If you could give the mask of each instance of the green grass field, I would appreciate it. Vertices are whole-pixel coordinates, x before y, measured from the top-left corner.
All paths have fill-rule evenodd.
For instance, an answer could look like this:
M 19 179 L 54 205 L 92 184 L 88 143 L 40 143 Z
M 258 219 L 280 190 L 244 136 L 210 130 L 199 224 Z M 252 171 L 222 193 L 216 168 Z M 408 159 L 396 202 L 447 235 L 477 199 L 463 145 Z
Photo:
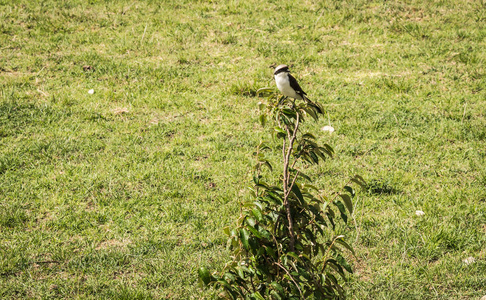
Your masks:
M 320 102 L 326 110 L 326 118 L 310 126 L 322 142 L 333 146 L 337 155 L 323 165 L 307 170 L 325 195 L 337 190 L 354 174 L 362 175 L 370 186 L 355 197 L 355 213 L 349 238 L 358 254 L 350 258 L 355 272 L 346 285 L 349 299 L 479 299 L 486 294 L 486 2 L 478 0 L 457 1 L 287 1 L 70 1 L 0 1 L 0 299 L 76 298 L 81 299 L 209 299 L 214 292 L 197 286 L 197 267 L 204 266 L 219 271 L 229 259 L 223 227 L 232 226 L 240 214 L 240 202 L 249 198 L 253 152 L 261 139 L 271 139 L 268 130 L 259 126 L 256 89 L 274 85 L 270 64 L 293 64 L 293 72 L 310 98 Z M 336 130 L 332 135 L 319 129 L 331 124 Z

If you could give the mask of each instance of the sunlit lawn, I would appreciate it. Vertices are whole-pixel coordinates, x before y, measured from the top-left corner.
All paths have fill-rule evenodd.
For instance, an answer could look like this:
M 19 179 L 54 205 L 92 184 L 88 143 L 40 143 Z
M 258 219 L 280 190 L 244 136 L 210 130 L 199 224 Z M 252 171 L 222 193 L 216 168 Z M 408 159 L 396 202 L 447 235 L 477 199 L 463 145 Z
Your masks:
M 355 271 L 346 287 L 350 299 L 480 299 L 486 292 L 486 5 L 480 1 L 279 1 L 116 1 L 3 1 L 0 5 L 0 298 L 42 298 L 185 299 L 210 297 L 214 292 L 198 288 L 196 268 L 203 265 L 218 270 L 229 260 L 223 228 L 233 225 L 239 215 L 241 200 L 248 199 L 253 152 L 261 139 L 271 139 L 269 132 L 258 124 L 257 88 L 274 86 L 270 64 L 288 63 L 311 99 L 318 101 L 326 108 L 326 117 L 311 127 L 321 141 L 333 146 L 337 156 L 324 165 L 310 169 L 323 193 L 332 193 L 356 173 L 364 177 L 370 186 L 356 197 L 352 235 L 348 237 L 358 255 L 350 258 Z M 325 124 L 335 127 L 335 133 L 320 131 Z

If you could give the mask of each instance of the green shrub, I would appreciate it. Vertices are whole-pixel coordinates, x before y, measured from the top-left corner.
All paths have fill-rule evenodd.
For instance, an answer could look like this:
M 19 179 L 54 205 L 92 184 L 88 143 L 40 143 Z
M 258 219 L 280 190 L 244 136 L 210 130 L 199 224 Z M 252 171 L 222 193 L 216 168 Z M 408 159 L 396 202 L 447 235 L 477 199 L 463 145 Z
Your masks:
M 319 194 L 310 177 L 302 172 L 307 166 L 322 162 L 333 155 L 333 149 L 328 145 L 319 145 L 312 133 L 301 133 L 302 124 L 308 116 L 315 120 L 324 112 L 320 105 L 309 101 L 296 102 L 285 98 L 276 101 L 276 95 L 269 89 L 262 89 L 258 92 L 268 94 L 269 105 L 261 104 L 261 109 L 265 111 L 260 118 L 262 125 L 270 125 L 274 139 L 281 142 L 274 150 L 281 152 L 281 175 L 276 172 L 265 154 L 274 149 L 263 141 L 254 153 L 257 162 L 254 169 L 252 196 L 253 201 L 244 205 L 244 209 L 235 229 L 226 228 L 225 232 L 229 236 L 228 245 L 232 251 L 232 259 L 221 273 L 212 273 L 205 267 L 199 268 L 199 278 L 206 285 L 212 285 L 223 290 L 221 297 L 232 299 L 305 299 L 345 298 L 341 282 L 346 280 L 346 272 L 352 273 L 352 269 L 342 254 L 344 249 L 354 254 L 353 248 L 345 241 L 344 235 L 336 233 L 336 223 L 340 220 L 347 222 L 349 214 L 353 212 L 352 198 L 355 194 L 353 188 L 347 185 L 344 187 L 345 193 L 336 193 L 330 198 Z M 350 181 L 365 187 L 363 179 L 357 176 Z M 268 168 L 268 172 L 262 168 Z

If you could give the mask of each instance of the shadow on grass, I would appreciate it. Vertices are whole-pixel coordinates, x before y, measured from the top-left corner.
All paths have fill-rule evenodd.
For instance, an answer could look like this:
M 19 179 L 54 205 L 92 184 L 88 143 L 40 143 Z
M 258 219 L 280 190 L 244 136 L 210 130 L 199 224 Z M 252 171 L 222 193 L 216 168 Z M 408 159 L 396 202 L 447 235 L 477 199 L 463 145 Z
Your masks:
M 395 188 L 386 180 L 377 179 L 373 179 L 367 183 L 366 189 L 368 194 L 373 195 L 392 195 L 399 194 L 401 191 Z

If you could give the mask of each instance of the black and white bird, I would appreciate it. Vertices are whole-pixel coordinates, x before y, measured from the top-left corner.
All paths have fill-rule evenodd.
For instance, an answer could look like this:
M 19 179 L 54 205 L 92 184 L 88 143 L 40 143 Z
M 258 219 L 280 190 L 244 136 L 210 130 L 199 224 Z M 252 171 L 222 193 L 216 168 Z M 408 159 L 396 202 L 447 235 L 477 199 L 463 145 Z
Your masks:
M 280 65 L 275 68 L 274 75 L 277 87 L 284 96 L 293 98 L 299 100 L 303 100 L 306 94 L 302 89 L 295 78 L 290 74 L 289 67 L 286 65 Z
M 298 100 L 305 100 L 310 103 L 316 108 L 319 113 L 322 113 L 322 109 L 317 105 L 308 99 L 306 95 L 307 95 L 302 89 L 295 78 L 291 75 L 288 66 L 283 64 L 279 65 L 275 68 L 274 75 L 277 87 L 283 95 L 283 96 L 292 98 Z

